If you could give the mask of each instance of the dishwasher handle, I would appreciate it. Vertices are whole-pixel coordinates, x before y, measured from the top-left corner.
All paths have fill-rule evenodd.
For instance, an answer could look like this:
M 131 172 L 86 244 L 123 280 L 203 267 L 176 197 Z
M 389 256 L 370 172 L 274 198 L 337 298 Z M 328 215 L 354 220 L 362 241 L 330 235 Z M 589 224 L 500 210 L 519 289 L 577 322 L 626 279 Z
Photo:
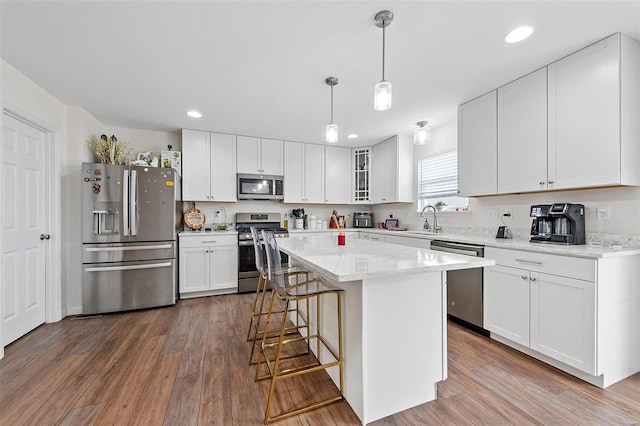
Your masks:
M 473 245 L 461 243 L 449 242 L 436 240 L 432 241 L 430 246 L 432 250 L 464 255 L 476 257 L 484 257 L 484 246 Z

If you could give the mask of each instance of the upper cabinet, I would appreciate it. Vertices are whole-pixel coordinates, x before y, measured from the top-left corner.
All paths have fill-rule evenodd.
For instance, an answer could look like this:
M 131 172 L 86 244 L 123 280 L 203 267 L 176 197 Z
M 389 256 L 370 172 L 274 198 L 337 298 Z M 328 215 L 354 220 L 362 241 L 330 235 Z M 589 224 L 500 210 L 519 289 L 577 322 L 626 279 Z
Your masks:
M 221 134 L 202 131 L 182 129 L 183 199 L 189 201 L 204 201 L 233 202 L 237 201 L 236 188 L 236 135 Z
M 459 188 L 462 195 L 473 196 L 490 195 L 496 193 L 511 193 L 623 185 L 640 185 L 640 119 L 640 42 L 620 34 L 615 34 L 607 38 L 459 107 L 458 126 Z M 492 104 L 497 92 L 497 115 Z
M 324 183 L 325 196 L 324 202 L 332 204 L 351 204 L 351 149 L 342 147 L 332 146 L 325 146 L 325 185 Z
M 458 107 L 458 193 L 462 196 L 492 195 L 497 193 L 497 91 L 492 91 Z
M 371 148 L 366 147 L 352 149 L 354 181 L 353 185 L 353 195 L 352 202 L 356 203 L 371 204 L 371 183 L 370 164 Z
M 284 156 L 285 160 L 284 175 L 284 203 L 309 203 L 320 204 L 324 203 L 324 171 L 325 163 L 324 146 L 293 142 L 284 142 Z
M 242 136 L 237 136 L 237 141 L 238 151 L 242 154 L 238 156 L 237 165 L 237 172 L 243 174 L 248 174 L 283 175 L 283 148 L 284 144 L 282 140 L 264 139 L 254 137 Z
M 547 168 L 547 72 L 545 67 L 498 89 L 497 94 L 498 105 L 497 120 L 498 125 L 497 142 L 497 159 L 498 193 L 508 193 L 546 190 L 548 185 Z
M 374 146 L 372 152 L 371 180 L 372 200 L 375 203 L 414 202 L 416 197 L 413 172 L 413 143 L 411 137 L 396 135 Z
M 640 181 L 640 171 L 638 166 L 639 148 L 640 50 L 640 43 L 619 33 L 555 62 L 548 66 L 548 97 L 549 189 L 560 189 L 616 185 L 638 185 Z

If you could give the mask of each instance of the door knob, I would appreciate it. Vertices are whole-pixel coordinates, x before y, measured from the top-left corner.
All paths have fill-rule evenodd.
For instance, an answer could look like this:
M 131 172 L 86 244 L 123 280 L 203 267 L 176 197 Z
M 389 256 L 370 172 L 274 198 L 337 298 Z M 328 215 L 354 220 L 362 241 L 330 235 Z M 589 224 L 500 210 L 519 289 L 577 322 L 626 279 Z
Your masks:
M 41 234 L 40 236 L 40 240 L 46 240 L 44 239 L 49 240 L 51 238 L 50 234 Z

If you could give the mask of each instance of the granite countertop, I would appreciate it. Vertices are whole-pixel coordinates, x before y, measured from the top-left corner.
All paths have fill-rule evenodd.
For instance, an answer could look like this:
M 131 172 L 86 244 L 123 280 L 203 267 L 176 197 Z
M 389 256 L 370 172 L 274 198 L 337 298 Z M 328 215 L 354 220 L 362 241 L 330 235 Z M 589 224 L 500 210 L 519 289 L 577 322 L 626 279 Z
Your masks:
M 634 255 L 640 254 L 640 247 L 611 247 L 607 246 L 599 247 L 591 246 L 587 244 L 583 245 L 567 245 L 536 243 L 532 243 L 527 240 L 517 239 L 498 239 L 494 237 L 487 237 L 475 235 L 463 235 L 448 233 L 430 234 L 420 234 L 419 231 L 391 231 L 375 229 L 371 229 L 369 232 L 406 237 L 434 240 L 441 240 L 483 245 L 489 247 L 553 254 L 595 259 Z
M 213 230 L 209 231 L 201 230 L 193 231 L 195 230 L 185 230 L 177 234 L 182 237 L 193 236 L 199 236 L 222 235 L 232 235 L 237 236 L 238 232 L 235 230 L 227 230 L 223 231 Z
M 341 282 L 383 277 L 416 274 L 437 271 L 454 270 L 490 266 L 495 264 L 494 260 L 453 254 L 412 247 L 395 245 L 351 237 L 347 237 L 345 246 L 337 246 L 337 237 L 323 236 L 316 236 L 290 235 L 289 238 L 278 239 L 278 245 L 281 251 L 288 254 L 307 268 L 319 273 L 335 281 Z

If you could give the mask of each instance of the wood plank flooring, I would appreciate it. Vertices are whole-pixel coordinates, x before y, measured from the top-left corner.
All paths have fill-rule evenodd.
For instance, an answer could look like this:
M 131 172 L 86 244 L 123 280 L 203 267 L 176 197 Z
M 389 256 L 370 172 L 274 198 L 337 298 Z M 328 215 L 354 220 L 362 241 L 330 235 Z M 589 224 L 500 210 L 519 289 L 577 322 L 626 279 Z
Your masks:
M 253 295 L 229 295 L 180 301 L 172 307 L 92 317 L 67 318 L 57 323 L 44 325 L 5 348 L 5 358 L 0 361 L 0 425 L 261 425 L 269 383 L 253 381 L 255 368 L 248 365 L 249 345 L 245 339 Z M 640 373 L 603 390 L 595 387 L 500 344 L 453 324 L 449 324 L 449 378 L 438 386 L 438 399 L 373 423 L 377 425 L 508 424 L 549 424 L 640 425 Z M 359 421 L 347 403 L 341 402 L 277 423 L 284 425 L 358 425 Z M 277 396 L 278 405 L 289 406 L 313 394 L 333 392 L 336 386 L 322 373 L 288 384 Z

